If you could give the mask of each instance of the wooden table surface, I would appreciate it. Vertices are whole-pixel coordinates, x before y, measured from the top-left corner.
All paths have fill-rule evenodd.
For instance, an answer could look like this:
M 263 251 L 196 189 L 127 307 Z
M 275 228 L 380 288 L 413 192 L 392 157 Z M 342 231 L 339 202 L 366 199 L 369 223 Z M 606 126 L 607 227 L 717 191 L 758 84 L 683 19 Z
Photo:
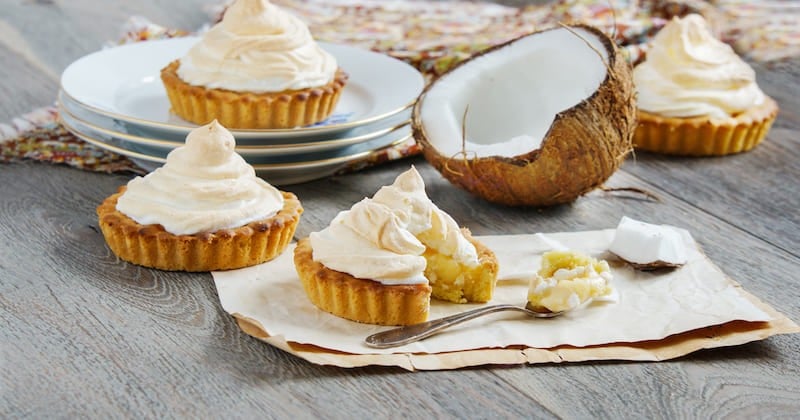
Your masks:
M 469 368 L 452 371 L 407 372 L 398 368 L 345 369 L 313 365 L 244 334 L 220 306 L 210 274 L 166 273 L 120 262 L 108 250 L 98 229 L 94 207 L 132 176 L 91 173 L 62 166 L 26 162 L 0 165 L 0 416 L 7 418 L 144 417 L 318 417 L 329 418 L 400 417 L 471 418 L 608 417 L 619 418 L 797 417 L 800 413 L 800 335 L 783 335 L 739 346 L 701 351 L 678 359 L 655 363 L 612 362 Z M 488 204 L 452 186 L 419 157 L 354 174 L 288 187 L 302 199 L 306 210 L 296 237 L 324 227 L 336 213 L 375 191 L 413 163 L 425 178 L 431 199 L 478 235 L 588 230 L 614 227 L 622 215 L 685 227 L 691 231 L 709 257 L 743 287 L 797 322 L 800 318 L 800 188 L 800 60 L 769 68 L 757 66 L 759 84 L 781 105 L 781 113 L 767 140 L 750 153 L 720 158 L 673 158 L 637 153 L 607 183 L 613 187 L 638 187 L 659 196 L 658 202 L 634 195 L 593 192 L 569 205 L 543 209 L 506 208 Z M 0 121 L 54 101 L 60 73 L 72 61 L 117 37 L 125 18 L 137 14 L 173 27 L 194 29 L 207 20 L 201 1 L 0 0 Z

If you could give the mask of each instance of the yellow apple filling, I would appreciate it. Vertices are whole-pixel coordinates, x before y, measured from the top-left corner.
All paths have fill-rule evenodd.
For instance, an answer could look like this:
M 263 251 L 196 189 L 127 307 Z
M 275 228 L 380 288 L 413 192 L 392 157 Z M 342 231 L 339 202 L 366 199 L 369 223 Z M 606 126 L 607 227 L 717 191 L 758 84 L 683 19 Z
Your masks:
M 604 260 L 599 260 L 574 251 L 553 251 L 543 254 L 541 267 L 537 274 L 531 281 L 528 293 L 528 303 L 538 310 L 555 312 L 573 309 L 585 303 L 591 299 L 611 294 L 612 289 L 609 283 L 612 277 L 608 263 Z
M 471 267 L 461 263 L 432 249 L 428 248 L 423 255 L 428 263 L 424 273 L 432 288 L 432 296 L 438 299 L 456 303 L 477 302 L 486 302 L 491 299 L 496 279 L 496 265 L 479 264 Z

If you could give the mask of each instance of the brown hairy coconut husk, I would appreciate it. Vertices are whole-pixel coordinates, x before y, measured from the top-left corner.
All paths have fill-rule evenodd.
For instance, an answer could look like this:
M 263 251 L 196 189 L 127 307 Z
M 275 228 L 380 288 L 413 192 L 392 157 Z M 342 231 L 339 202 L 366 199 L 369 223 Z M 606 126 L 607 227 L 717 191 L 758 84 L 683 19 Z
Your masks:
M 636 106 L 630 66 L 611 39 L 596 28 L 583 25 L 563 26 L 526 35 L 489 49 L 461 63 L 431 83 L 420 96 L 413 110 L 412 123 L 415 138 L 422 145 L 425 158 L 450 182 L 491 202 L 517 206 L 545 206 L 570 202 L 599 186 L 612 175 L 632 149 L 632 137 L 636 123 Z

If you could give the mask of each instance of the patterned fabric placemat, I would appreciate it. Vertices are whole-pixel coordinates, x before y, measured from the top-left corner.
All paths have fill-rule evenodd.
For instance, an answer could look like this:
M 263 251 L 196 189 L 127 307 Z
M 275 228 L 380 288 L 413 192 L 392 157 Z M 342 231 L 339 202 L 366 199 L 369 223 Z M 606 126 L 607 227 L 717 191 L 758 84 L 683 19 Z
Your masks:
M 703 14 L 711 23 L 719 37 L 734 46 L 740 55 L 752 60 L 765 62 L 800 56 L 800 5 L 796 2 L 744 0 L 720 0 L 709 2 L 698 0 L 602 0 L 562 0 L 516 8 L 485 2 L 465 2 L 422 0 L 271 0 L 275 4 L 295 14 L 305 21 L 316 39 L 366 48 L 406 61 L 421 71 L 429 81 L 457 63 L 486 48 L 535 30 L 570 22 L 581 22 L 596 26 L 613 36 L 634 64 L 646 55 L 648 41 L 670 18 L 695 12 Z M 0 125 L 0 162 L 12 162 L 26 159 L 65 164 L 90 171 L 144 173 L 134 163 L 124 157 L 85 143 L 71 134 L 58 123 L 57 111 L 50 105 Z M 183 36 L 190 32 L 163 27 L 140 17 L 134 17 L 125 25 L 123 37 L 117 44 Z M 384 162 L 417 154 L 421 151 L 414 141 L 409 141 L 389 150 L 373 154 L 345 168 L 343 172 L 358 170 Z M 229 1 L 225 1 L 209 9 L 211 25 L 220 19 Z

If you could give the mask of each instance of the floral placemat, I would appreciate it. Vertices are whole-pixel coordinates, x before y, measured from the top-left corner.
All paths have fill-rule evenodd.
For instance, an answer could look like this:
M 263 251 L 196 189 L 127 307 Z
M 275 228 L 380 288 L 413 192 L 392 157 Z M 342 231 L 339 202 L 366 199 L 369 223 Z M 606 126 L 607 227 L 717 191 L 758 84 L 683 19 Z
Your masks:
M 273 0 L 272 2 L 301 17 L 308 25 L 315 38 L 324 41 L 353 45 L 384 53 L 407 62 L 421 71 L 430 81 L 460 61 L 485 48 L 533 31 L 562 23 L 581 22 L 596 26 L 613 36 L 632 62 L 640 61 L 646 53 L 648 40 L 672 17 L 694 12 L 703 14 L 711 23 L 719 37 L 734 46 L 739 53 L 749 59 L 764 62 L 784 59 L 800 55 L 800 4 L 792 2 L 744 0 L 718 0 L 710 2 L 699 0 L 562 0 L 516 8 L 485 2 L 458 2 L 427 0 Z M 65 164 L 81 169 L 104 172 L 144 172 L 127 158 L 85 143 L 71 134 L 58 123 L 57 112 L 53 106 L 35 110 L 0 126 L 0 162 L 12 162 L 26 159 Z M 126 25 L 120 43 L 138 42 L 186 35 L 190 32 L 160 26 L 140 17 L 134 17 Z M 351 171 L 417 154 L 421 149 L 413 142 L 407 142 L 394 149 L 373 154 L 345 169 Z M 219 21 L 229 1 L 210 7 L 209 25 Z

